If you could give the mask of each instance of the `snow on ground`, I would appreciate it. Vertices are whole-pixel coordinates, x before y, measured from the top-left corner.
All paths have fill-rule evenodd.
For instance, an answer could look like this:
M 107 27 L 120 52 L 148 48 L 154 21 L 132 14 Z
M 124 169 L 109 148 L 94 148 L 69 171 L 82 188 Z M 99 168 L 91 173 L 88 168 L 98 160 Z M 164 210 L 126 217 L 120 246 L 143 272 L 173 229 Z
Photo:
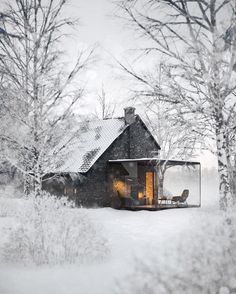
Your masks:
M 168 243 L 174 244 L 179 238 L 184 238 L 192 228 L 193 224 L 197 220 L 201 221 L 202 212 L 207 211 L 207 208 L 199 208 L 177 209 L 158 211 L 140 211 L 134 212 L 122 210 L 114 210 L 110 208 L 102 208 L 100 209 L 88 209 L 87 213 L 92 220 L 103 227 L 104 233 L 108 239 L 111 252 L 107 259 L 102 262 L 94 264 L 80 265 L 27 267 L 27 266 L 0 265 L 0 293 L 3 294 L 68 294 L 112 294 L 117 282 L 125 280 L 134 270 L 134 257 L 147 258 L 152 254 L 162 254 L 162 248 L 165 248 Z M 14 221 L 12 217 L 0 217 L 0 234 L 2 243 Z

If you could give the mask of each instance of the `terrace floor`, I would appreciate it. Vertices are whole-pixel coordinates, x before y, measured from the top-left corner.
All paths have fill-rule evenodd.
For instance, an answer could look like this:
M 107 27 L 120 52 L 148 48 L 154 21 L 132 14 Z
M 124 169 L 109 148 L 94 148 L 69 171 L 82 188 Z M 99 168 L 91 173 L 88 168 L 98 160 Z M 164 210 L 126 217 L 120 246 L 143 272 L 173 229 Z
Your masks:
M 136 211 L 144 210 L 155 211 L 168 209 L 185 208 L 195 208 L 200 207 L 200 205 L 196 205 L 180 204 L 160 204 L 156 205 L 139 205 L 135 206 L 127 207 L 122 208 L 122 209 Z

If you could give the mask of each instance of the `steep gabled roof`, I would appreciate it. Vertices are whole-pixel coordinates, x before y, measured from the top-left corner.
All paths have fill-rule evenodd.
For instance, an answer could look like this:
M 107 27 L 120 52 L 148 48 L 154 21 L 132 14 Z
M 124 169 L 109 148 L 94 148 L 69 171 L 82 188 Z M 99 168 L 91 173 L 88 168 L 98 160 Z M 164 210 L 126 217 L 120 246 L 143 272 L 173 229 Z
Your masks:
M 54 173 L 86 173 L 95 163 L 100 157 L 111 145 L 130 125 L 125 123 L 125 118 L 111 118 L 113 119 L 98 120 L 88 121 L 79 125 L 79 133 L 78 137 L 74 137 L 73 139 L 67 148 L 68 153 L 67 154 L 63 161 L 63 164 L 59 164 Z M 149 134 L 151 139 L 153 140 L 157 148 L 160 149 L 160 147 L 140 117 L 136 114 L 136 122 L 140 121 L 142 125 Z M 61 145 L 64 145 L 68 138 L 65 138 L 65 142 L 61 142 Z
M 86 122 L 82 124 L 80 131 L 79 138 L 75 138 L 69 147 L 71 151 L 68 154 L 67 158 L 65 158 L 63 164 L 57 168 L 56 172 L 63 173 L 72 172 L 86 173 L 94 164 L 98 159 L 115 140 L 115 139 L 119 137 L 128 126 L 125 123 L 124 118 L 113 118 L 115 119 L 95 120 Z

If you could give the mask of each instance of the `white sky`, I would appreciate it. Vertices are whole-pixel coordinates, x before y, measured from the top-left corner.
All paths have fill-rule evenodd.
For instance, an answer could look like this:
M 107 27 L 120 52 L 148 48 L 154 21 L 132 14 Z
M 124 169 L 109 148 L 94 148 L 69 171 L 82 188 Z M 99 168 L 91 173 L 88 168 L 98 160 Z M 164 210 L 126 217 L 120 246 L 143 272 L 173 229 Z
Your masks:
M 92 46 L 97 45 L 97 54 L 98 60 L 87 73 L 87 77 L 89 81 L 89 86 L 90 92 L 86 99 L 86 108 L 91 110 L 94 106 L 94 103 L 96 99 L 96 92 L 100 91 L 103 83 L 107 97 L 117 104 L 117 115 L 123 115 L 123 107 L 131 104 L 131 102 L 127 101 L 129 97 L 128 84 L 129 82 L 122 75 L 122 73 L 112 56 L 114 56 L 120 60 L 126 58 L 132 54 L 127 52 L 130 48 L 136 48 L 138 41 L 140 45 L 141 40 L 135 39 L 132 32 L 129 30 L 125 29 L 124 23 L 119 19 L 114 17 L 114 15 L 116 8 L 112 1 L 106 0 L 70 0 L 70 4 L 67 9 L 68 15 L 81 18 L 80 19 L 81 26 L 78 27 L 78 31 L 73 33 L 77 34 L 73 41 L 72 48 L 68 48 L 71 55 L 76 54 L 76 48 L 83 46 Z

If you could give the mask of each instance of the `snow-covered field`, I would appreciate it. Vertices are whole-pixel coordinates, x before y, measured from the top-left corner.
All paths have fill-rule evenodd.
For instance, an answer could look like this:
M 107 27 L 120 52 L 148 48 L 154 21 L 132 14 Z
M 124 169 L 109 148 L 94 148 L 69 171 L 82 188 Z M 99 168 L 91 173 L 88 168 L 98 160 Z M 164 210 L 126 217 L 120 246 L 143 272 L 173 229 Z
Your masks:
M 91 220 L 100 226 L 102 234 L 107 238 L 110 251 L 104 260 L 86 264 L 46 266 L 33 266 L 10 264 L 0 264 L 0 294 L 7 294 L 101 294 L 123 293 L 120 289 L 120 284 L 127 281 L 135 272 L 136 260 L 147 260 L 162 256 L 166 258 L 164 252 L 168 251 L 168 246 L 173 249 L 180 241 L 185 239 L 194 229 L 197 223 L 201 223 L 202 219 L 210 213 L 213 218 L 217 219 L 219 211 L 215 215 L 209 212 L 215 209 L 214 207 L 176 209 L 152 212 L 148 211 L 140 211 L 134 212 L 122 210 L 114 210 L 110 208 L 90 209 L 86 209 L 86 213 Z M 14 217 L 10 216 L 0 217 L 0 227 L 1 245 L 6 241 L 10 230 L 15 224 Z
M 78 266 L 48 267 L 38 267 L 2 266 L 0 268 L 0 293 L 9 294 L 19 293 L 26 294 L 30 293 L 41 294 L 57 293 L 94 294 L 92 293 L 110 294 L 114 288 L 115 281 L 124 280 L 127 274 L 132 272 L 133 260 L 135 256 L 147 257 L 150 253 L 149 248 L 158 244 L 165 246 L 168 239 L 172 242 L 188 229 L 192 215 L 197 213 L 197 209 L 181 210 L 175 210 L 156 212 L 141 211 L 139 212 L 121 211 L 106 208 L 102 209 L 93 209 L 86 211 L 95 222 L 102 224 L 110 245 L 111 252 L 105 261 L 99 264 L 94 264 Z M 12 226 L 12 218 L 1 218 L 1 236 L 6 234 L 7 229 Z

